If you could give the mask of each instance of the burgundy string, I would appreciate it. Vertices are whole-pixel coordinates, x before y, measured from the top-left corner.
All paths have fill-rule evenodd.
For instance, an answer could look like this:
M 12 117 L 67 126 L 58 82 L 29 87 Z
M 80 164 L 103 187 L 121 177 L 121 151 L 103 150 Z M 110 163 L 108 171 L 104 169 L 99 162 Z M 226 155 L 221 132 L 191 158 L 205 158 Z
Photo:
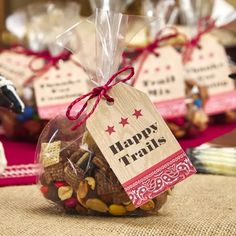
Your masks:
M 126 66 L 117 72 L 112 75 L 106 83 L 102 86 L 96 87 L 91 91 L 88 93 L 81 96 L 76 99 L 68 106 L 67 110 L 66 115 L 69 120 L 76 120 L 80 118 L 86 108 L 88 104 L 88 101 L 92 99 L 93 98 L 97 97 L 90 112 L 87 113 L 84 118 L 80 121 L 74 126 L 73 125 L 72 130 L 74 130 L 78 128 L 84 123 L 85 123 L 88 118 L 93 114 L 99 103 L 102 98 L 105 98 L 107 102 L 112 103 L 110 102 L 114 102 L 114 98 L 113 98 L 107 94 L 108 91 L 117 84 L 121 82 L 123 83 L 127 81 L 133 77 L 134 73 L 134 68 L 130 66 Z M 84 103 L 82 107 L 79 111 L 75 116 L 71 115 L 71 111 L 75 105 L 81 101 L 86 98 L 87 98 L 86 102 Z M 124 72 L 127 72 L 125 71 L 130 71 L 129 75 L 126 78 L 118 80 L 117 82 L 113 83 L 114 80 L 120 75 Z
M 152 53 L 157 56 L 159 56 L 159 53 L 155 51 L 160 45 L 161 43 L 177 37 L 178 36 L 182 36 L 186 42 L 186 38 L 185 34 L 178 32 L 178 30 L 174 27 L 173 27 L 169 26 L 171 27 L 166 27 L 161 30 L 156 36 L 154 41 L 149 44 L 145 47 L 141 48 L 137 48 L 131 52 L 135 54 L 135 57 L 128 61 L 125 59 L 129 58 L 130 52 L 124 52 L 123 57 L 123 64 L 128 64 L 132 65 L 141 55 L 143 55 L 140 61 L 138 69 L 136 73 L 135 72 L 135 77 L 132 81 L 132 83 L 133 87 L 134 85 L 138 79 L 141 72 L 144 64 L 146 60 L 150 53 Z M 167 32 L 164 37 L 163 35 L 165 32 L 166 30 Z M 179 43 L 175 43 L 176 46 Z M 169 29 L 169 33 L 168 31 Z
M 135 57 L 129 61 L 129 63 L 125 60 L 130 57 L 130 52 L 125 52 L 123 54 L 123 64 L 127 64 L 127 63 L 131 65 L 132 63 L 138 59 L 138 57 L 144 53 L 149 54 L 149 53 L 153 53 L 154 55 L 159 56 L 159 53 L 155 51 L 160 45 L 161 43 L 169 40 L 175 38 L 181 34 L 181 33 L 178 32 L 176 28 L 172 27 L 166 27 L 158 33 L 153 41 L 146 46 L 145 47 L 135 48 L 131 53 L 135 55 Z M 173 32 L 169 32 L 166 36 L 163 36 L 163 33 L 168 30 L 170 30 Z
M 38 74 L 35 76 L 30 77 L 29 79 L 24 82 L 24 85 L 26 85 L 33 81 L 35 78 L 46 72 L 53 66 L 57 67 L 58 69 L 58 62 L 61 60 L 68 60 L 70 57 L 70 52 L 66 51 L 64 51 L 58 55 L 56 56 L 51 56 L 50 52 L 48 50 L 44 50 L 37 52 L 35 52 L 31 50 L 18 45 L 14 45 L 9 48 L 0 50 L 3 51 L 11 51 L 16 53 L 21 54 L 28 56 L 33 56 L 32 60 L 30 61 L 28 67 L 34 72 Z M 33 64 L 37 59 L 42 59 L 46 62 L 41 68 L 37 69 L 36 70 L 33 66 Z
M 199 44 L 200 41 L 202 36 L 207 33 L 208 33 L 215 28 L 215 21 L 208 16 L 200 19 L 199 18 L 198 27 L 198 32 L 195 37 L 191 38 L 193 39 L 187 41 L 185 45 L 185 49 L 183 52 L 183 62 L 184 64 L 191 60 L 191 56 L 195 47 L 200 47 Z

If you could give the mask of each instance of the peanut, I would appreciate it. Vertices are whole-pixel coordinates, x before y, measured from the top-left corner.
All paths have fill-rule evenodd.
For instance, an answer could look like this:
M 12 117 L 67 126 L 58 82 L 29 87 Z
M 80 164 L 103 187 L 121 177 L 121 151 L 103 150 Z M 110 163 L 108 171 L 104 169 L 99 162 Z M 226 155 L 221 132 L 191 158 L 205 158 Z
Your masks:
M 79 184 L 78 191 L 77 193 L 80 198 L 82 199 L 86 197 L 88 193 L 88 189 L 89 191 L 88 187 L 88 183 L 85 179 L 85 181 L 81 181 Z
M 58 188 L 58 197 L 63 201 L 67 199 L 71 198 L 72 194 L 73 194 L 73 190 L 71 186 L 62 186 Z
M 107 206 L 104 202 L 99 199 L 95 198 L 90 198 L 92 199 L 88 199 L 86 202 L 86 204 L 87 208 L 88 208 L 95 211 L 102 212 L 104 213 L 108 211 L 108 207 Z
M 125 206 L 126 210 L 130 212 L 137 210 L 136 209 L 134 205 L 133 204 L 133 203 L 128 204 L 130 205 Z
M 140 205 L 140 209 L 145 210 L 143 211 L 148 211 L 154 209 L 155 208 L 155 204 L 153 200 L 150 200 L 150 201 L 141 206 Z
M 92 177 L 86 177 L 85 179 L 92 190 L 96 189 L 95 188 L 96 182 L 94 178 Z

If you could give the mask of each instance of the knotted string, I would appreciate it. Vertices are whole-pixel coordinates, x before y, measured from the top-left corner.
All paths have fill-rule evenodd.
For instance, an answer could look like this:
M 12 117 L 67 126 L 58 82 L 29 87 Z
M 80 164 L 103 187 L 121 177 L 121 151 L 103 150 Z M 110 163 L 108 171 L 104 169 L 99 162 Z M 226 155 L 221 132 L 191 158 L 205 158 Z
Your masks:
M 216 27 L 215 25 L 215 21 L 208 16 L 206 17 L 200 18 L 198 24 L 198 31 L 196 35 L 191 39 L 186 42 L 184 51 L 183 52 L 183 63 L 185 64 L 192 59 L 191 58 L 193 52 L 195 48 L 196 47 L 200 48 L 200 47 L 199 43 L 203 35 L 210 32 L 211 31 Z
M 161 46 L 162 43 L 174 38 L 180 36 L 184 38 L 184 41 L 186 41 L 186 36 L 178 31 L 175 27 L 165 27 L 165 28 L 158 32 L 158 33 L 153 41 L 145 47 L 141 48 L 137 48 L 132 51 L 135 55 L 131 60 L 127 61 L 128 56 L 129 58 L 130 53 L 128 52 L 124 52 L 123 57 L 123 64 L 129 64 L 131 65 L 142 55 L 138 69 L 136 73 L 135 72 L 136 75 L 132 82 L 133 87 L 134 85 L 138 79 L 141 72 L 144 64 L 147 58 L 150 54 L 151 53 L 155 55 L 155 56 L 159 56 L 159 54 L 156 50 L 157 48 Z
M 33 56 L 32 60 L 30 61 L 28 67 L 29 65 L 30 70 L 38 74 L 35 76 L 33 76 L 24 82 L 24 85 L 26 85 L 33 81 L 37 76 L 41 76 L 42 74 L 46 72 L 53 66 L 57 68 L 58 68 L 58 62 L 61 60 L 68 60 L 70 57 L 70 52 L 66 51 L 64 51 L 58 55 L 56 56 L 52 56 L 48 50 L 44 50 L 37 52 L 30 50 L 21 46 L 14 45 L 7 49 L 3 49 L 0 51 L 10 51 L 14 52 L 18 54 L 22 54 L 28 56 Z M 43 59 L 43 62 L 45 62 L 41 68 L 36 69 L 33 67 L 33 63 L 40 59 Z
M 158 33 L 153 41 L 146 46 L 145 47 L 135 48 L 131 53 L 128 51 L 124 52 L 122 56 L 123 56 L 123 64 L 128 64 L 132 65 L 132 63 L 138 59 L 140 55 L 144 54 L 145 53 L 147 54 L 152 53 L 156 56 L 159 56 L 159 54 L 156 50 L 161 44 L 162 43 L 171 39 L 175 38 L 180 35 L 180 34 L 175 27 L 166 27 Z M 129 58 L 130 54 L 134 54 L 135 55 L 129 62 L 125 61 Z M 165 32 L 166 30 L 166 34 Z
M 130 66 L 126 66 L 118 71 L 118 72 L 114 73 L 109 79 L 103 86 L 96 87 L 91 91 L 88 93 L 81 96 L 76 99 L 68 106 L 67 110 L 66 115 L 69 120 L 76 120 L 80 118 L 86 108 L 88 104 L 88 101 L 92 99 L 93 98 L 97 97 L 95 101 L 91 110 L 85 116 L 85 117 L 74 126 L 73 125 L 72 130 L 74 130 L 78 128 L 87 121 L 88 118 L 93 114 L 97 107 L 101 99 L 104 98 L 108 103 L 112 103 L 114 102 L 114 98 L 113 98 L 107 94 L 108 91 L 117 84 L 121 82 L 124 83 L 133 77 L 134 73 L 134 68 Z M 81 101 L 86 98 L 87 98 L 86 102 L 84 103 L 82 107 L 79 111 L 75 116 L 71 115 L 71 111 L 75 105 Z M 118 80 L 117 82 L 113 83 L 114 80 L 120 75 L 124 72 L 128 72 L 126 71 L 130 71 L 129 75 L 126 78 Z

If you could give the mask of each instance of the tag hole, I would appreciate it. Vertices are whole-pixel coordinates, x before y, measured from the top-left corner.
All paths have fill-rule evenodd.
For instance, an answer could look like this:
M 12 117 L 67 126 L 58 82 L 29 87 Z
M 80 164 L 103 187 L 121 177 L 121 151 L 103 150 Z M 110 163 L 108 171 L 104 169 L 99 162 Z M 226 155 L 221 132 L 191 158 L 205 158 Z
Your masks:
M 197 46 L 198 50 L 202 50 L 202 46 L 200 45 Z
M 114 101 L 111 102 L 107 101 L 106 102 L 108 106 L 112 106 L 114 103 Z

